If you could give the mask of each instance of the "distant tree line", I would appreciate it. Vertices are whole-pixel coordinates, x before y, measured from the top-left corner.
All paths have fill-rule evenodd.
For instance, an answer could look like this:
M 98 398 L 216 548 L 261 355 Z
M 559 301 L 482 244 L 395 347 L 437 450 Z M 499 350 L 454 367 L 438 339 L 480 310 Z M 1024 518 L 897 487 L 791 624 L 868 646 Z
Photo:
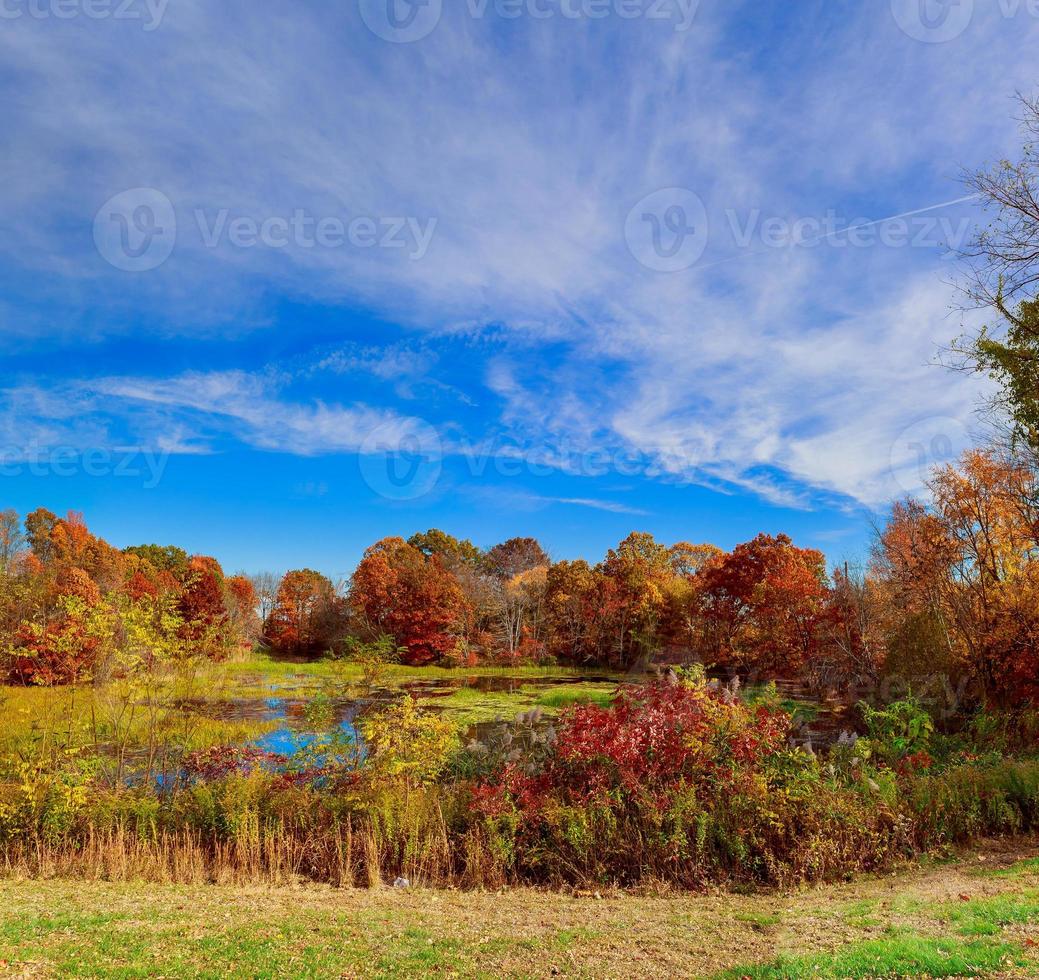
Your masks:
M 0 514 L 0 650 L 7 679 L 24 683 L 64 683 L 102 674 L 113 653 L 131 646 L 141 655 L 226 658 L 261 641 L 281 654 L 308 657 L 345 654 L 352 643 L 389 638 L 409 664 L 557 663 L 625 670 L 687 662 L 762 678 L 803 677 L 819 687 L 874 683 L 893 674 L 908 678 L 939 672 L 985 701 L 1025 701 L 1039 694 L 1039 492 L 1032 467 L 997 450 L 974 450 L 956 467 L 941 467 L 932 477 L 930 505 L 909 498 L 895 506 L 864 568 L 828 570 L 822 552 L 798 547 L 786 536 L 761 534 L 728 552 L 708 544 L 660 544 L 650 533 L 632 532 L 594 566 L 583 560 L 553 561 L 533 538 L 513 538 L 485 550 L 436 528 L 409 538 L 385 538 L 368 548 L 349 581 L 337 584 L 319 572 L 305 568 L 278 575 L 225 575 L 216 559 L 157 544 L 117 549 L 91 533 L 77 513 L 61 518 L 40 508 L 20 522 L 12 510 Z

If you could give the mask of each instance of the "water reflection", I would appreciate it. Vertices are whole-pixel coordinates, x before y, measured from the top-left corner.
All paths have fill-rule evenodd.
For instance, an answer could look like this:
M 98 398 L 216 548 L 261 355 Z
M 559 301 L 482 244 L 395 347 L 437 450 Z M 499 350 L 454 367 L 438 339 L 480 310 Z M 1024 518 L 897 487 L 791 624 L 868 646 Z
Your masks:
M 364 738 L 360 728 L 360 721 L 366 709 L 377 703 L 386 702 L 404 692 L 426 701 L 448 696 L 462 688 L 491 693 L 517 693 L 522 689 L 545 689 L 575 684 L 610 683 L 611 677 L 598 674 L 560 677 L 494 676 L 475 675 L 459 678 L 433 678 L 408 681 L 397 688 L 382 688 L 372 691 L 369 697 L 327 698 L 312 690 L 308 695 L 293 693 L 296 689 L 288 687 L 285 694 L 275 694 L 264 697 L 185 701 L 181 707 L 219 720 L 247 722 L 279 723 L 276 728 L 246 743 L 249 747 L 285 756 L 291 756 L 312 747 L 320 740 L 326 740 L 330 733 L 353 744 L 362 756 L 364 751 Z M 502 724 L 503 720 L 476 723 L 463 732 L 465 739 L 480 738 Z M 317 698 L 322 699 L 320 712 L 314 712 Z M 437 705 L 426 705 L 436 711 Z

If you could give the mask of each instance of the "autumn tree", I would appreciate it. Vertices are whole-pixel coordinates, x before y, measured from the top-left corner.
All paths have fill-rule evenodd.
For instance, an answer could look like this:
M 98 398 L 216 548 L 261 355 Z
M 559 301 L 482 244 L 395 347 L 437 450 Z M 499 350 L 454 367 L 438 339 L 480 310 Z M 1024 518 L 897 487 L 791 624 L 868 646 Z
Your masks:
M 439 529 L 433 528 L 425 532 L 413 534 L 406 542 L 427 557 L 437 557 L 443 565 L 454 573 L 462 566 L 478 567 L 483 556 L 481 550 L 468 539 L 460 539 Z
M 490 548 L 482 558 L 481 565 L 485 589 L 479 593 L 489 601 L 488 611 L 497 645 L 506 661 L 515 661 L 520 658 L 538 658 L 543 648 L 543 625 L 544 603 L 549 558 L 536 540 L 529 537 L 515 537 Z M 463 578 L 462 587 L 469 594 Z
M 834 571 L 832 585 L 824 601 L 822 613 L 816 628 L 817 634 L 813 655 L 806 665 L 807 670 L 817 687 L 841 687 L 870 688 L 876 685 L 887 663 L 888 648 L 884 631 L 885 612 L 889 609 L 888 594 L 882 583 L 846 564 Z
M 391 636 L 397 645 L 407 649 L 406 660 L 412 664 L 423 664 L 438 660 L 456 650 L 467 612 L 467 602 L 458 584 L 437 555 L 426 556 L 421 550 L 399 538 L 386 538 L 367 549 L 352 578 L 349 596 L 351 606 L 373 637 L 383 634 Z
M 51 534 L 58 520 L 55 514 L 44 508 L 37 508 L 25 517 L 25 532 L 28 543 L 33 553 L 44 565 L 50 560 L 53 548 Z
M 153 599 L 157 597 L 159 593 L 158 585 L 139 567 L 132 572 L 123 585 L 123 591 L 132 601 L 140 601 L 146 598 Z
M 324 652 L 338 639 L 339 601 L 332 583 L 325 575 L 310 569 L 288 571 L 282 579 L 277 591 L 272 612 L 268 618 L 264 639 L 277 650 L 294 655 L 314 656 Z
M 950 617 L 945 599 L 948 589 L 948 577 L 954 557 L 954 548 L 940 520 L 922 501 L 911 498 L 894 504 L 889 520 L 878 536 L 871 563 L 871 574 L 885 591 L 881 614 L 888 673 L 910 678 L 936 672 L 955 678 L 969 670 L 970 654 Z
M 505 657 L 509 661 L 527 658 L 539 658 L 542 648 L 544 615 L 548 570 L 547 566 L 538 565 L 497 583 L 497 635 Z
M 100 603 L 91 603 L 73 594 L 60 596 L 54 614 L 47 622 L 23 621 L 18 628 L 6 667 L 9 679 L 17 683 L 37 685 L 67 684 L 88 678 L 112 638 L 113 622 L 110 612 Z
M 600 659 L 604 634 L 602 610 L 599 599 L 602 588 L 602 575 L 583 560 L 564 561 L 552 564 L 547 571 L 545 592 L 546 638 L 550 653 L 560 659 L 576 663 L 585 663 Z
M 913 501 L 898 505 L 878 544 L 877 567 L 895 592 L 905 615 L 893 617 L 896 627 L 924 616 L 935 639 L 933 664 L 947 663 L 966 672 L 976 682 L 981 699 L 1007 703 L 1033 699 L 1039 694 L 1039 558 L 1039 512 L 1035 506 L 1039 493 L 1032 470 L 1021 462 L 994 451 L 973 450 L 966 453 L 958 466 L 939 467 L 929 484 L 932 501 L 929 506 Z
M 257 600 L 257 609 L 260 620 L 261 632 L 266 631 L 268 622 L 276 604 L 278 591 L 283 577 L 273 572 L 259 572 L 250 577 Z
M 22 532 L 19 516 L 12 508 L 0 512 L 0 575 L 7 576 L 12 570 L 16 557 L 26 542 Z
M 90 532 L 81 514 L 71 511 L 63 518 L 58 518 L 52 513 L 41 508 L 26 517 L 26 536 L 33 554 L 40 564 L 42 582 L 52 603 L 58 597 L 57 579 L 62 570 L 81 569 L 105 592 L 121 586 L 125 573 L 123 553 Z
M 155 544 L 149 544 L 128 547 L 124 549 L 125 554 L 135 555 L 148 561 L 150 565 L 159 571 L 166 571 L 177 577 L 183 578 L 188 571 L 189 557 L 184 549 L 171 545 L 162 546 Z
M 600 568 L 602 579 L 599 596 L 604 616 L 609 624 L 609 657 L 618 666 L 628 666 L 640 656 L 658 650 L 661 641 L 660 630 L 661 621 L 666 609 L 668 588 L 673 576 L 671 556 L 667 547 L 659 543 L 649 533 L 633 532 L 614 549 L 609 550 Z
M 787 536 L 761 534 L 703 570 L 700 591 L 700 611 L 704 624 L 704 655 L 706 660 L 771 676 L 788 676 L 800 673 L 814 652 L 817 628 L 827 596 L 825 560 L 820 551 L 796 548 Z
M 494 640 L 492 633 L 499 608 L 499 590 L 496 582 L 486 569 L 483 551 L 468 539 L 460 539 L 439 529 L 434 528 L 411 536 L 407 543 L 429 558 L 436 558 L 457 583 L 464 597 L 463 617 L 459 631 L 460 654 L 461 660 L 473 662 L 481 656 L 491 654 Z
M 260 637 L 261 627 L 258 611 L 258 598 L 253 584 L 250 578 L 243 574 L 236 574 L 225 579 L 225 601 L 228 608 L 228 622 L 236 641 L 245 646 L 250 646 Z
M 54 560 L 53 541 L 41 544 L 41 550 L 58 566 L 48 570 L 46 588 L 35 593 L 36 602 L 22 611 L 29 614 L 18 623 L 10 641 L 6 669 L 9 678 L 18 683 L 44 685 L 72 683 L 89 677 L 100 659 L 106 655 L 113 638 L 114 613 L 102 600 L 101 590 L 85 570 L 65 562 L 59 565 Z M 34 554 L 30 577 L 43 572 L 42 563 Z M 62 522 L 56 521 L 48 525 L 48 534 Z
M 508 580 L 539 567 L 547 567 L 550 563 L 549 557 L 537 540 L 531 537 L 515 537 L 491 547 L 483 558 L 483 564 L 489 573 L 502 580 Z
M 680 542 L 668 548 L 668 561 L 674 574 L 683 578 L 692 579 L 703 569 L 708 565 L 716 562 L 726 554 L 721 548 L 709 543 L 695 544 L 687 542 Z
M 89 677 L 100 682 L 112 674 L 189 653 L 221 658 L 254 636 L 256 598 L 249 583 L 239 577 L 225 578 L 217 560 L 203 556 L 188 557 L 179 547 L 147 545 L 120 550 L 90 531 L 82 515 L 71 511 L 63 519 L 41 507 L 26 517 L 24 538 L 29 550 L 19 551 L 22 539 L 13 514 L 0 515 L 0 649 L 6 662 L 1 669 L 13 680 L 25 683 L 64 683 Z
M 224 576 L 219 563 L 212 557 L 197 555 L 189 559 L 182 588 L 178 602 L 178 612 L 183 622 L 182 634 L 185 639 L 195 645 L 209 656 L 218 657 L 224 654 L 222 628 L 229 617 L 224 597 Z
M 710 544 L 696 544 L 681 542 L 668 548 L 668 559 L 673 573 L 665 588 L 665 608 L 662 615 L 661 640 L 679 655 L 679 659 L 688 659 L 696 654 L 700 645 L 701 633 L 699 594 L 701 575 L 705 569 L 722 560 L 725 554 L 722 549 Z

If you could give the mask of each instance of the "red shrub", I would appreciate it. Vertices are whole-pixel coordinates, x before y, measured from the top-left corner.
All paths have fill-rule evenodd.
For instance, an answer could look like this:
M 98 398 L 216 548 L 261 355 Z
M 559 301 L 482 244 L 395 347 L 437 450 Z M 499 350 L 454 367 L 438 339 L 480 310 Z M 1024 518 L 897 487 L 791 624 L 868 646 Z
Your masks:
M 89 635 L 80 619 L 70 616 L 43 626 L 23 622 L 15 635 L 15 647 L 9 661 L 8 671 L 10 680 L 15 683 L 44 686 L 72 683 L 89 673 L 96 663 L 99 647 L 98 638 Z
M 730 786 L 759 767 L 764 757 L 783 746 L 790 722 L 786 714 L 751 707 L 701 686 L 662 683 L 622 691 L 611 706 L 585 705 L 563 715 L 554 752 L 540 772 L 532 775 L 515 766 L 505 767 L 500 783 L 527 817 L 537 813 L 549 797 L 572 804 L 617 802 L 626 796 L 650 801 L 658 808 L 666 808 L 679 791 L 689 789 L 700 791 Z M 478 791 L 475 802 L 488 816 L 501 811 L 502 798 L 486 787 Z
M 226 778 L 233 775 L 243 776 L 258 771 L 274 771 L 285 765 L 286 760 L 284 756 L 251 746 L 217 746 L 197 751 L 188 756 L 184 763 L 184 773 L 188 779 L 208 782 Z

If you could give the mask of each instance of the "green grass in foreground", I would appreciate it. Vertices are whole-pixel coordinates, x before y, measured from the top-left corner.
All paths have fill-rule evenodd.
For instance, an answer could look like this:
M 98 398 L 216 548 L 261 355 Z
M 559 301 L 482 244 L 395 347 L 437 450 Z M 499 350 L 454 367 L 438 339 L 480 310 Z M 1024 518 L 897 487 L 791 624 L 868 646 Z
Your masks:
M 313 977 L 336 976 L 366 969 L 379 976 L 398 977 L 454 970 L 460 965 L 456 954 L 458 941 L 433 938 L 427 931 L 415 928 L 393 930 L 388 924 L 344 918 L 333 914 L 325 924 L 305 920 L 238 924 L 226 929 L 198 930 L 186 936 L 182 931 L 188 917 L 155 915 L 144 921 L 132 915 L 62 914 L 51 916 L 25 916 L 5 923 L 0 930 L 0 947 L 21 947 L 41 953 L 55 975 L 73 977 L 150 977 L 158 975 L 180 977 Z M 34 968 L 39 961 L 16 954 L 3 965 Z
M 760 980 L 798 980 L 802 978 L 846 978 L 856 980 L 869 978 L 932 977 L 979 977 L 1003 970 L 1009 966 L 1022 967 L 1026 961 L 1018 944 L 988 940 L 965 941 L 953 938 L 940 938 L 910 934 L 849 944 L 834 954 L 821 954 L 796 957 L 784 956 L 764 965 L 739 966 L 720 975 L 725 978 Z
M 674 976 L 776 978 L 1039 977 L 1037 910 L 1039 883 L 1035 842 L 1008 851 L 1007 845 L 989 845 L 988 860 L 1018 859 L 1003 876 L 978 878 L 976 860 L 910 867 L 898 874 L 792 892 L 743 895 L 673 893 L 659 897 L 606 892 L 601 899 L 526 889 L 495 893 L 378 888 L 366 891 L 309 885 L 291 887 L 188 885 L 49 880 L 0 880 L 0 975 L 114 978 L 391 977 L 432 976 L 489 977 L 543 976 L 651 978 Z
M 1027 890 L 1019 894 L 1000 895 L 987 898 L 974 899 L 955 904 L 938 906 L 935 910 L 936 918 L 955 927 L 956 933 L 969 937 L 998 935 L 1005 927 L 1030 924 L 1039 922 L 1039 890 Z
M 1028 875 L 1039 875 L 1039 858 L 1020 861 L 1008 867 L 986 868 L 980 869 L 974 873 L 979 877 L 1012 878 L 1016 878 Z
M 908 895 L 887 903 L 888 914 L 923 925 L 929 921 L 937 924 L 940 934 L 934 935 L 912 928 L 889 924 L 882 938 L 853 942 L 832 953 L 781 956 L 763 964 L 738 966 L 720 975 L 725 978 L 749 977 L 758 980 L 807 977 L 858 978 L 923 976 L 936 977 L 979 977 L 1028 965 L 1025 946 L 1016 935 L 1003 935 L 1010 928 L 1039 924 L 1039 889 L 1028 889 L 973 899 L 963 892 L 954 901 L 926 902 Z M 862 899 L 841 910 L 846 924 L 865 930 L 881 924 L 879 901 Z M 1039 867 L 1034 859 L 1018 863 L 1005 870 L 1009 878 L 1036 873 Z M 1024 942 L 1035 943 L 1027 935 Z M 950 926 L 956 935 L 948 935 Z

